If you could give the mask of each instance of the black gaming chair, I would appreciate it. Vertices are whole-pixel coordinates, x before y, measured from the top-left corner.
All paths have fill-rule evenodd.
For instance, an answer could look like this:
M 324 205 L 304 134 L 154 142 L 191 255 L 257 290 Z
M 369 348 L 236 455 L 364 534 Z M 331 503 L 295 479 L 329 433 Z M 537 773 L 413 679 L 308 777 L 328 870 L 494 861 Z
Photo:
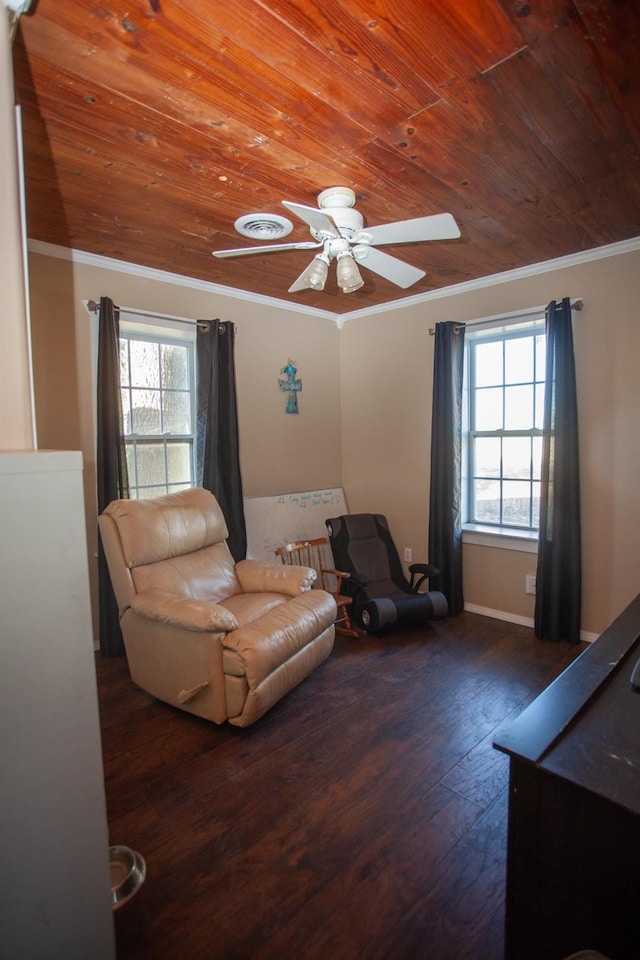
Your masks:
M 326 520 L 335 567 L 351 575 L 342 584 L 343 593 L 352 596 L 351 617 L 363 630 L 377 632 L 388 626 L 416 623 L 448 616 L 448 603 L 445 595 L 436 590 L 418 594 L 419 587 L 427 580 L 439 583 L 440 571 L 430 564 L 412 564 L 409 568 L 411 583 L 406 580 L 385 516 L 370 514 L 352 514 Z

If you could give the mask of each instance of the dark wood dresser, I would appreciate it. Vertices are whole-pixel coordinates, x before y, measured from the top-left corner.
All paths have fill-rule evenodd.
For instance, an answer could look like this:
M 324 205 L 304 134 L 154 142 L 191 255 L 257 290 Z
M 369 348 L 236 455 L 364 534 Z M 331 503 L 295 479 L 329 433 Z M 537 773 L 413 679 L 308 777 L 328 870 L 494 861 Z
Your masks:
M 581 949 L 597 950 L 612 960 L 640 960 L 640 692 L 631 688 L 630 677 L 640 654 L 640 594 L 596 641 L 575 660 L 494 742 L 494 746 L 510 756 L 509 811 L 507 864 L 505 960 L 560 960 Z

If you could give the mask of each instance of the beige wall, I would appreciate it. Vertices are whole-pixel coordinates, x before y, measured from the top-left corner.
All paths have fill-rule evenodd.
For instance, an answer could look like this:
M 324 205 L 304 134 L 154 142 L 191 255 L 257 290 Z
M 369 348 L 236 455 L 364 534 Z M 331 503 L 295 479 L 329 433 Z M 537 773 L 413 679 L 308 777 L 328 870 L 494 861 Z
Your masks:
M 439 320 L 465 321 L 520 310 L 566 296 L 584 298 L 585 310 L 575 314 L 574 332 L 580 429 L 583 541 L 583 630 L 598 634 L 640 590 L 640 497 L 637 490 L 640 473 L 640 375 L 637 368 L 640 355 L 640 255 L 637 251 L 550 272 L 387 312 L 347 321 L 341 335 L 343 479 L 351 511 L 375 511 L 387 514 L 398 547 L 411 546 L 414 560 L 425 557 L 427 544 L 432 373 L 434 339 L 427 332 Z M 466 544 L 463 551 L 465 602 L 523 617 L 533 617 L 533 599 L 524 592 L 524 574 L 535 573 L 536 555 Z
M 19 201 L 18 172 L 11 53 L 8 31 L 8 18 L 6 10 L 2 5 L 0 20 L 0 209 L 2 213 L 2 227 L 0 231 L 0 288 L 2 292 L 2 306 L 0 312 L 0 437 L 0 450 L 30 450 L 36 445 L 33 433 L 29 349 L 24 288 L 23 253 Z

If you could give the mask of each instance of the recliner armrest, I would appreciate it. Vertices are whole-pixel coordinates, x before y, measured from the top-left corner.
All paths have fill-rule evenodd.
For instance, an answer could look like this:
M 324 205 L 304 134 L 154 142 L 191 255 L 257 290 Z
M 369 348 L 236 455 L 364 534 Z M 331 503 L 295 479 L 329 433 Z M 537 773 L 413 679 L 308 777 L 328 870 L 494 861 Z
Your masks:
M 151 589 L 133 596 L 131 603 L 131 609 L 141 616 L 184 629 L 203 632 L 226 632 L 235 630 L 239 624 L 234 614 L 222 606 L 213 602 L 179 597 L 158 589 Z
M 235 567 L 235 572 L 243 592 L 248 593 L 273 592 L 293 597 L 310 590 L 317 577 L 316 571 L 308 567 L 280 564 L 271 564 L 260 561 L 247 559 L 239 561 Z

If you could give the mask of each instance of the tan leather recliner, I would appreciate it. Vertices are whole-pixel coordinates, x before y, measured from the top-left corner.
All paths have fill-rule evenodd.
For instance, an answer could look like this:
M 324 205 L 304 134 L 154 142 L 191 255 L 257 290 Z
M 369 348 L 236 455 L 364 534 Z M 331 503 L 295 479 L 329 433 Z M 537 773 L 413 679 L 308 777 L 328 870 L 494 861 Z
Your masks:
M 253 723 L 329 656 L 333 647 L 337 604 L 328 592 L 310 588 L 318 575 L 313 569 L 245 559 L 235 564 L 226 542 L 228 531 L 223 514 L 214 496 L 204 489 L 194 488 L 150 500 L 114 500 L 97 519 L 119 611 L 131 679 L 154 697 L 219 724 L 226 720 L 243 727 Z

